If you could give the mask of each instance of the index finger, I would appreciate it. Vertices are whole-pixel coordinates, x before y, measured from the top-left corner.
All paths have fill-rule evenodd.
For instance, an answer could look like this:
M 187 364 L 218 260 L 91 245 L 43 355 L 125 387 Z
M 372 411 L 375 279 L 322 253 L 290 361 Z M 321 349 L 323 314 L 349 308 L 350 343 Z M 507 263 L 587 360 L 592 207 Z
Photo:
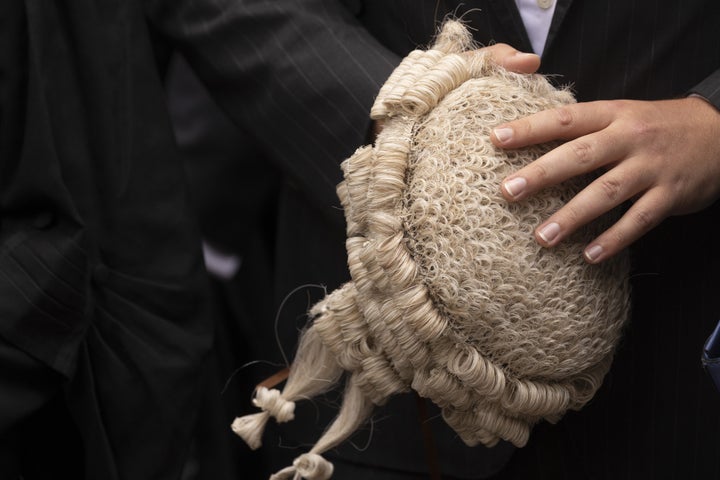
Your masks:
M 600 101 L 598 102 L 579 103 L 542 111 L 517 120 L 500 125 L 494 128 L 491 134 L 491 140 L 496 146 L 504 148 L 516 148 L 543 143 L 554 140 L 570 140 L 606 128 L 612 121 L 614 115 L 612 105 L 608 102 Z

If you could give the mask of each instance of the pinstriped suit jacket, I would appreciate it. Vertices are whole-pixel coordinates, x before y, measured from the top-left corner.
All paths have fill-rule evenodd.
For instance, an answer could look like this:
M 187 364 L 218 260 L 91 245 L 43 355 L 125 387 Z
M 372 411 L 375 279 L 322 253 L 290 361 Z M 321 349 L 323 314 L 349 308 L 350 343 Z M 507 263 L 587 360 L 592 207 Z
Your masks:
M 196 388 L 200 365 L 209 348 L 210 330 L 199 236 L 165 103 L 162 74 L 167 49 L 181 49 L 228 112 L 242 125 L 258 127 L 256 136 L 268 150 L 276 153 L 295 180 L 317 204 L 332 205 L 338 158 L 365 139 L 368 124 L 365 111 L 378 85 L 392 68 L 394 55 L 376 52 L 376 42 L 335 2 L 315 0 L 296 2 L 197 0 L 4 0 L 0 13 L 0 217 L 0 336 L 66 376 L 70 408 L 84 436 L 89 478 L 177 478 L 187 449 L 197 395 Z M 306 56 L 313 56 L 312 69 L 297 68 Z M 340 52 L 329 67 L 329 51 Z
M 713 206 L 701 214 L 670 220 L 635 246 L 634 317 L 618 354 L 617 361 L 597 399 L 581 413 L 568 415 L 557 427 L 540 426 L 525 449 L 518 451 L 499 478 L 717 478 L 716 454 L 720 446 L 714 435 L 720 425 L 716 396 L 699 367 L 699 349 L 719 310 L 715 274 L 720 260 L 714 252 L 717 233 L 717 208 Z M 697 91 L 718 105 L 720 40 L 715 27 L 720 19 L 720 7 L 709 1 L 668 2 L 645 0 L 600 2 L 559 0 L 543 60 L 543 72 L 556 75 L 555 82 L 572 85 L 581 101 L 610 98 L 660 99 Z M 310 280 L 327 284 L 330 288 L 345 279 L 344 258 L 341 229 L 323 219 L 328 210 L 330 191 L 320 199 L 318 189 L 327 188 L 333 183 L 309 176 L 292 163 L 290 142 L 276 143 L 267 122 L 246 123 L 249 132 L 268 148 L 292 184 L 283 192 L 279 221 L 277 271 L 278 300 L 294 287 Z M 394 61 L 387 48 L 400 57 L 419 44 L 427 44 L 436 28 L 436 19 L 453 12 L 477 29 L 476 38 L 480 43 L 507 42 L 526 52 L 530 45 L 512 1 L 480 0 L 473 2 L 349 0 L 344 2 L 384 48 L 362 36 L 345 39 L 344 49 L 365 42 L 364 60 L 375 66 L 378 57 Z M 399 403 L 391 412 L 397 424 L 389 424 L 364 453 L 339 452 L 347 460 L 411 472 L 422 472 L 421 447 L 404 437 L 415 418 L 408 419 L 409 404 Z M 479 461 L 480 453 L 447 447 L 447 436 L 440 431 L 440 457 L 445 473 L 460 478 L 479 478 L 496 469 L 508 455 L 505 451 Z M 324 97 L 331 103 L 352 109 L 342 95 Z M 258 24 L 264 20 L 262 2 L 252 2 Z M 292 103 L 270 108 L 273 112 L 296 111 Z M 307 305 L 305 299 L 287 310 L 302 311 Z M 256 56 L 273 49 L 257 44 Z M 291 326 L 286 342 L 296 334 Z M 330 130 L 339 124 L 324 121 Z M 270 105 L 265 97 L 258 108 Z M 327 61 L 338 56 L 328 51 Z M 311 119 L 323 121 L 314 111 Z
M 720 452 L 720 399 L 703 373 L 698 359 L 703 342 L 720 315 L 718 268 L 720 260 L 715 244 L 720 233 L 717 204 L 695 215 L 670 219 L 634 246 L 633 316 L 614 365 L 598 398 L 582 412 L 570 415 L 555 427 L 543 425 L 531 436 L 530 446 L 516 452 L 501 478 L 720 478 L 720 466 L 715 459 Z M 551 75 L 557 84 L 571 85 L 580 101 L 617 98 L 662 99 L 698 92 L 720 108 L 720 3 L 704 0 L 677 2 L 652 0 L 614 1 L 558 0 L 540 70 Z M 405 53 L 415 42 L 426 43 L 434 27 L 428 16 L 436 10 L 435 19 L 451 12 L 469 22 L 479 43 L 506 42 L 521 50 L 530 51 L 530 45 L 513 1 L 494 0 L 427 2 L 402 1 L 382 2 L 370 0 L 356 3 L 358 16 L 379 39 L 397 53 Z M 404 26 L 400 35 L 395 29 Z
M 714 205 L 699 214 L 669 220 L 634 246 L 634 314 L 614 365 L 597 399 L 582 412 L 569 415 L 556 427 L 542 425 L 534 432 L 529 446 L 516 452 L 500 478 L 719 478 L 720 468 L 715 460 L 720 449 L 717 432 L 720 427 L 719 399 L 702 371 L 698 359 L 700 347 L 719 315 L 717 271 L 720 261 L 714 246 L 718 236 L 718 205 Z M 580 101 L 617 98 L 653 99 L 672 98 L 694 90 L 720 107 L 720 36 L 716 27 L 720 19 L 720 5 L 710 1 L 671 2 L 661 1 L 609 1 L 559 0 L 540 68 L 558 83 L 572 85 Z M 408 1 L 376 2 L 371 0 L 356 3 L 358 16 L 383 43 L 398 53 L 405 53 L 416 43 L 426 43 L 434 28 L 430 15 L 438 18 L 450 12 L 462 17 L 476 30 L 476 39 L 484 45 L 492 41 L 509 43 L 526 52 L 531 48 L 513 3 L 494 0 L 467 2 L 412 2 Z M 452 456 L 452 452 L 440 451 L 441 460 Z M 395 29 L 402 24 L 402 34 Z

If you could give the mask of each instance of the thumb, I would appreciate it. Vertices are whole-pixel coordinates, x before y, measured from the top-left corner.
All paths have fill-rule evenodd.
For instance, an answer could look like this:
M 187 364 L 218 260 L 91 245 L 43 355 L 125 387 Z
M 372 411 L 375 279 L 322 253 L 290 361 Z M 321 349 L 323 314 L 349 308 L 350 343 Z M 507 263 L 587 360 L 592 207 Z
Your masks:
M 518 73 L 533 73 L 538 70 L 541 61 L 539 56 L 533 53 L 529 53 L 521 52 L 507 44 L 501 43 L 469 52 L 465 53 L 469 55 L 474 55 L 481 53 L 489 55 L 492 61 L 510 71 Z

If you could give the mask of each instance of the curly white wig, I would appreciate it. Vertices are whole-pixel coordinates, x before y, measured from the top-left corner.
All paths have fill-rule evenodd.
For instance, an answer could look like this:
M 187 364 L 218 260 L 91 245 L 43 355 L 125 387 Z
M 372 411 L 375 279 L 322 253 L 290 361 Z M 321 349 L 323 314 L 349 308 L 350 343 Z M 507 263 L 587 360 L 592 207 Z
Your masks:
M 347 254 L 352 280 L 312 307 L 313 324 L 304 334 L 284 392 L 258 388 L 254 402 L 264 412 L 235 420 L 232 428 L 255 449 L 269 415 L 284 422 L 293 418 L 294 401 L 324 392 L 346 374 L 346 390 L 339 416 L 311 451 L 271 478 L 328 479 L 333 466 L 319 455 L 344 440 L 392 395 L 412 389 L 441 407 L 445 420 L 468 445 L 495 445 L 501 438 L 521 447 L 527 442 L 531 427 L 541 419 L 555 422 L 569 409 L 579 409 L 592 398 L 606 374 L 629 310 L 628 261 L 624 254 L 600 265 L 587 265 L 580 253 L 584 245 L 607 227 L 613 215 L 602 218 L 550 250 L 535 243 L 532 229 L 559 208 L 590 180 L 580 177 L 510 205 L 500 194 L 500 180 L 547 152 L 553 144 L 508 151 L 498 149 L 489 141 L 490 129 L 502 123 L 575 101 L 569 91 L 554 89 L 543 76 L 509 73 L 479 54 L 462 53 L 473 48 L 469 33 L 459 22 L 448 22 L 431 50 L 412 52 L 396 69 L 379 93 L 370 115 L 385 125 L 374 146 L 364 146 L 343 163 L 344 179 L 337 189 L 347 220 Z

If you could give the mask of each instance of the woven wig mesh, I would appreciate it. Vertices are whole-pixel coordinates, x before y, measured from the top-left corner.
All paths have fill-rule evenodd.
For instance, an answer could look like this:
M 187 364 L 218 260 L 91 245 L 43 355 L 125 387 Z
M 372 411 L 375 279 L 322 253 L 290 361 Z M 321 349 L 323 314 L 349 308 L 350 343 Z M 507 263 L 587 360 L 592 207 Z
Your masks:
M 346 216 L 348 265 L 353 279 L 312 308 L 313 324 L 304 336 L 291 376 L 279 402 L 286 407 L 298 398 L 317 393 L 328 386 L 307 387 L 303 374 L 334 382 L 341 373 L 347 372 L 346 402 L 337 421 L 313 450 L 273 478 L 328 478 L 332 469 L 318 454 L 343 440 L 379 405 L 395 394 L 413 389 L 439 406 L 445 420 L 468 445 L 493 445 L 502 439 L 523 447 L 533 425 L 542 419 L 555 422 L 569 409 L 579 409 L 593 397 L 608 369 L 628 311 L 628 262 L 624 254 L 596 266 L 584 262 L 581 248 L 608 226 L 612 215 L 600 219 L 552 249 L 541 248 L 533 238 L 533 229 L 591 180 L 579 178 L 545 190 L 525 200 L 509 204 L 500 193 L 500 181 L 555 146 L 545 145 L 510 151 L 498 149 L 489 140 L 490 130 L 499 124 L 575 101 L 569 92 L 553 88 L 543 76 L 509 73 L 478 54 L 461 53 L 471 47 L 470 35 L 460 23 L 447 22 L 433 49 L 411 52 L 382 87 L 370 116 L 385 123 L 374 145 L 363 147 L 343 163 L 344 180 L 337 189 Z M 268 405 L 261 398 L 269 392 L 257 392 L 256 405 Z M 246 437 L 245 423 L 239 422 L 235 431 Z M 317 371 L 319 360 L 327 366 L 325 373 Z M 312 370 L 297 364 L 314 364 Z

